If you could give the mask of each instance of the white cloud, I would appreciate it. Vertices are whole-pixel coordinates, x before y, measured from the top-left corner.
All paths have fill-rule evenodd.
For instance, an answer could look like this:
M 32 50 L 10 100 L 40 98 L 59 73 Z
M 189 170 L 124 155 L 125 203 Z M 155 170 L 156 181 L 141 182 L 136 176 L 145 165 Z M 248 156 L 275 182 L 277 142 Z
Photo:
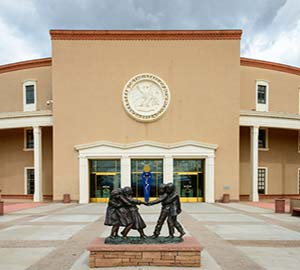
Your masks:
M 300 16 L 299 18 L 300 10 L 300 3 L 296 0 L 288 0 L 286 4 L 279 9 L 277 14 L 269 25 L 267 25 L 263 28 L 253 32 L 251 35 L 247 35 L 242 43 L 242 55 L 246 57 L 282 63 L 300 67 Z
M 270 37 L 266 33 L 262 34 L 258 34 L 253 37 L 249 42 L 247 51 L 242 53 L 247 57 L 288 64 L 290 65 L 299 66 L 300 60 L 300 20 L 299 20 L 296 27 L 288 31 L 278 33 L 278 36 L 274 37 L 270 40 Z
M 0 0 L 0 65 L 33 58 L 50 56 L 51 46 L 50 38 L 48 33 L 49 29 L 243 29 L 243 35 L 241 43 L 242 56 L 285 63 L 291 65 L 300 66 L 300 12 L 300 0 L 228 0 L 224 1 L 216 0 L 154 0 L 150 1 L 130 0 L 53 0 L 49 1 L 33 0 Z
M 0 41 L 1 39 L 0 46 L 0 63 L 7 63 L 20 61 L 38 58 L 40 57 L 39 51 L 37 47 L 33 45 L 30 41 L 21 36 L 15 28 L 4 23 L 0 17 Z

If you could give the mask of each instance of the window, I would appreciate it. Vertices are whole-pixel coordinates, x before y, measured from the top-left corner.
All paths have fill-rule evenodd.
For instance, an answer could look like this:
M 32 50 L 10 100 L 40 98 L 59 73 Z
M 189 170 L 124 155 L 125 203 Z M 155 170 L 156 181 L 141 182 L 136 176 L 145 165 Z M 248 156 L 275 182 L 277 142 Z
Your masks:
M 174 173 L 174 182 L 176 190 L 180 197 L 187 198 L 197 198 L 196 201 L 203 201 L 204 197 L 204 177 L 205 159 L 174 159 L 173 163 Z
M 33 129 L 25 129 L 24 132 L 24 150 L 33 150 L 34 148 L 34 140 Z
M 34 194 L 34 168 L 32 167 L 26 167 L 25 170 L 25 194 Z
M 298 107 L 299 105 L 298 109 L 299 107 L 299 112 L 298 112 L 300 115 L 300 87 L 299 89 L 299 102 Z
M 90 175 L 90 198 L 91 202 L 101 202 L 105 199 L 109 198 L 110 194 L 113 189 L 120 188 L 120 180 L 121 176 L 120 171 L 120 159 L 93 159 L 89 161 Z
M 258 194 L 267 194 L 266 186 L 267 182 L 267 168 L 258 168 Z
M 268 98 L 269 86 L 268 82 L 264 81 L 257 81 L 256 84 L 256 110 L 259 111 L 268 111 Z
M 34 81 L 25 81 L 23 85 L 23 107 L 24 111 L 35 111 L 36 109 L 36 82 Z
M 268 129 L 266 128 L 261 128 L 259 129 L 258 142 L 258 146 L 260 150 L 266 150 L 270 149 L 268 147 Z
M 260 104 L 266 104 L 267 100 L 266 99 L 266 86 L 264 85 L 258 85 L 257 88 L 257 103 Z
M 298 131 L 298 151 L 300 154 L 300 131 Z
M 298 188 L 298 194 L 300 194 L 300 168 L 298 168 L 297 182 Z

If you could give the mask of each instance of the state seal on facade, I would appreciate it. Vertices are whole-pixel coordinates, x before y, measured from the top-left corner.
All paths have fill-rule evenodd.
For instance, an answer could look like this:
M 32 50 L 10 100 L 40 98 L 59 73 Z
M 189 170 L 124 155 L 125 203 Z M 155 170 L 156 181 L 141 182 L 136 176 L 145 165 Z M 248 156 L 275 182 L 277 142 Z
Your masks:
M 148 122 L 153 121 L 157 119 L 162 116 L 167 109 L 169 105 L 170 101 L 170 92 L 166 84 L 162 79 L 155 75 L 147 73 L 143 73 L 135 76 L 128 81 L 123 90 L 122 101 L 123 99 L 123 105 L 127 113 L 135 119 L 139 121 Z

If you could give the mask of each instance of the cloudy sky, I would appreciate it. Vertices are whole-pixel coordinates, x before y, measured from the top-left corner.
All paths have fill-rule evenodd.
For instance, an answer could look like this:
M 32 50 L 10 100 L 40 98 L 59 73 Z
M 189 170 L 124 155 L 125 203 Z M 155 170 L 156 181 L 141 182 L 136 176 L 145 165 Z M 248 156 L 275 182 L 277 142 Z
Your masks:
M 300 67 L 300 0 L 0 0 L 0 65 L 18 61 L 51 56 L 49 29 L 243 29 L 243 33 L 241 45 L 241 56 L 278 62 Z

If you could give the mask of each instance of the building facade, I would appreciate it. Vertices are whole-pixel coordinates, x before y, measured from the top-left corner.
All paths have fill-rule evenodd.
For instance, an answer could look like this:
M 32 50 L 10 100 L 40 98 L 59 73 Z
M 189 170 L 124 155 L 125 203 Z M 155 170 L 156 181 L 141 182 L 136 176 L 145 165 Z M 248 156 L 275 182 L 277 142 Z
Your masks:
M 4 197 L 33 198 L 34 202 L 45 199 L 62 200 L 63 194 L 70 194 L 71 199 L 82 203 L 106 201 L 112 188 L 131 186 L 135 197 L 143 197 L 143 171 L 151 172 L 150 197 L 157 197 L 160 183 L 173 182 L 183 201 L 197 201 L 214 202 L 221 199 L 224 193 L 229 193 L 232 200 L 247 199 L 257 201 L 260 197 L 293 196 L 299 195 L 300 163 L 299 129 L 300 125 L 300 68 L 240 57 L 241 30 L 184 31 L 89 31 L 51 30 L 52 57 L 0 66 L 0 188 Z

